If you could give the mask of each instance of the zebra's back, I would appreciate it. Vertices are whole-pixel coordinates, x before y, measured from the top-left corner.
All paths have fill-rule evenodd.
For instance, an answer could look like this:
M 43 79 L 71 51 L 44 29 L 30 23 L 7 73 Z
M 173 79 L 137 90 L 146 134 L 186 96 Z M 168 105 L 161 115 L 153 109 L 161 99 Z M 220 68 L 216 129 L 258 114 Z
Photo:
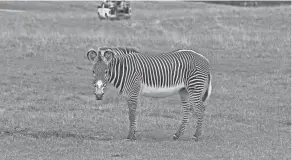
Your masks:
M 208 63 L 209 63 L 207 59 L 201 55 L 193 51 L 189 50 L 179 50 L 172 52 L 168 53 L 154 56 L 152 55 L 138 54 L 124 55 L 116 59 L 119 61 L 120 68 L 123 68 L 122 65 L 129 66 L 129 64 L 135 67 L 129 67 L 132 71 L 138 73 L 141 77 L 142 83 L 146 86 L 157 88 L 166 87 L 172 87 L 179 86 L 183 84 L 185 79 L 193 72 L 197 69 L 202 69 L 206 70 L 209 66 Z M 201 62 L 199 64 L 206 67 L 198 66 L 197 60 Z

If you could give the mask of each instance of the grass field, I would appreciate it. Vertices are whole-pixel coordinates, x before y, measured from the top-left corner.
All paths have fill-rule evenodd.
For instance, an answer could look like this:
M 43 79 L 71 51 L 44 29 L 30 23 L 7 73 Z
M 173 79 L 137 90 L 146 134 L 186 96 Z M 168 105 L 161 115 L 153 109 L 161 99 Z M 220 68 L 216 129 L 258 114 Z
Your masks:
M 290 97 L 291 87 L 291 6 L 284 6 L 248 8 L 202 3 L 172 2 L 132 2 L 133 18 L 127 21 L 101 21 L 97 19 L 96 8 L 97 2 L 1 2 L 0 9 L 19 10 L 16 12 L 0 11 L 0 81 L 0 159 L 150 159 L 192 159 L 207 160 L 211 159 L 286 160 L 291 159 L 291 101 Z M 177 129 L 182 117 L 182 109 L 178 95 L 163 99 L 141 98 L 138 110 L 138 125 L 139 129 L 137 141 L 125 141 L 128 131 L 128 111 L 125 100 L 112 88 L 102 102 L 96 101 L 93 93 L 91 65 L 85 57 L 86 51 L 90 48 L 97 48 L 102 46 L 131 46 L 149 54 L 159 54 L 180 48 L 197 50 L 211 61 L 213 78 L 213 91 L 208 102 L 203 127 L 203 133 L 199 142 L 195 142 L 191 138 L 195 131 L 196 118 L 191 118 L 185 134 L 177 142 L 170 139 Z

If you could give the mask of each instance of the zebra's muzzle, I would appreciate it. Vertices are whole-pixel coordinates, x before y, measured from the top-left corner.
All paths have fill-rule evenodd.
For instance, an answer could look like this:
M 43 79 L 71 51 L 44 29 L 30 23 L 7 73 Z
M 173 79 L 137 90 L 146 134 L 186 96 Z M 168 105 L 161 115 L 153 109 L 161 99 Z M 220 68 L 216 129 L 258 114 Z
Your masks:
M 94 95 L 95 93 L 96 99 L 97 100 L 102 100 L 103 99 L 104 91 L 103 92 L 104 88 L 104 85 L 102 81 L 101 80 L 97 81 L 94 85 L 95 89 Z
M 103 94 L 95 94 L 96 100 L 102 100 L 103 99 L 103 95 L 105 94 L 101 93 Z

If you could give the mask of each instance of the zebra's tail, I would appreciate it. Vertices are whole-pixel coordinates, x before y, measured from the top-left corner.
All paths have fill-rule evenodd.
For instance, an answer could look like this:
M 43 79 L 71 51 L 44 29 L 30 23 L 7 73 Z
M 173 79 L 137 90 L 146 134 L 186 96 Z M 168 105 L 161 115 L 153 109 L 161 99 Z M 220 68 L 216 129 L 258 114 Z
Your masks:
M 212 87 L 211 81 L 212 79 L 211 73 L 209 73 L 208 76 L 208 87 L 205 92 L 202 98 L 203 103 L 204 102 L 209 99 L 210 95 L 211 95 Z

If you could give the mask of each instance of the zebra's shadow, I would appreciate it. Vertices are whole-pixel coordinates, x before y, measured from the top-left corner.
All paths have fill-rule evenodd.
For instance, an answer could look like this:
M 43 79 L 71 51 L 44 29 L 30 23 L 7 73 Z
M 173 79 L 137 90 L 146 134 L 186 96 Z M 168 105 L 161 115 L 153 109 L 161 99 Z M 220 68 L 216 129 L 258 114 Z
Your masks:
M 89 135 L 74 133 L 68 131 L 58 130 L 37 131 L 34 131 L 27 128 L 23 129 L 14 129 L 8 130 L 10 129 L 3 130 L 5 129 L 0 129 L 0 136 L 17 136 L 19 135 L 27 137 L 31 137 L 37 139 L 46 139 L 54 137 L 57 138 L 64 138 L 62 139 L 71 138 L 83 140 L 94 140 L 105 141 L 109 141 L 113 139 L 111 136 L 106 136 L 107 133 L 102 132 L 96 133 L 95 133 L 94 137 L 93 135 Z

